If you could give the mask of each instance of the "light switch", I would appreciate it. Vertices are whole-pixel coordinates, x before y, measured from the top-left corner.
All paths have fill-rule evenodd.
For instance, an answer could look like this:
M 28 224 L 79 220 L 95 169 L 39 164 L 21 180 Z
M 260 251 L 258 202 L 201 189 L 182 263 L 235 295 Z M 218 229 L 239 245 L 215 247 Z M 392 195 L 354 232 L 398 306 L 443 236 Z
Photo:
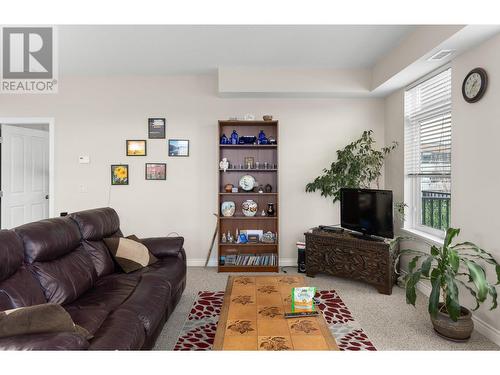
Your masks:
M 79 163 L 82 164 L 89 164 L 90 162 L 90 156 L 88 155 L 83 155 L 79 156 Z

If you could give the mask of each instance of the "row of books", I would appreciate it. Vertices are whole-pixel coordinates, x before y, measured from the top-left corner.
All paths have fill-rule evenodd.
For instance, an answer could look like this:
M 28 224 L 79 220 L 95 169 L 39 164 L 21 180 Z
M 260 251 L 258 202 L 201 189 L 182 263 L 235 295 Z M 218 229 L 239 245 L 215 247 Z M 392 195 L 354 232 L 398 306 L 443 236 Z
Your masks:
M 221 257 L 221 261 L 224 265 L 235 266 L 275 266 L 278 264 L 277 255 L 274 253 L 264 253 L 259 255 L 253 254 L 227 255 L 225 257 Z

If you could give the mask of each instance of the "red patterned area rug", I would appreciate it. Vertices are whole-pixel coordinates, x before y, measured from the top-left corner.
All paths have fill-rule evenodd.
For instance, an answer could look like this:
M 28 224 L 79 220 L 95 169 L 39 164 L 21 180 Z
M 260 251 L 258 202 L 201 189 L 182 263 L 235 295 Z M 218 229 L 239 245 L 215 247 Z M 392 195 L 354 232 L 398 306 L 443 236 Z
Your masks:
M 224 295 L 224 291 L 216 292 L 203 291 L 198 293 L 198 296 L 194 303 L 175 346 L 173 350 L 182 351 L 190 351 L 211 350 L 213 344 L 220 312 Z M 335 290 L 320 291 L 315 295 L 319 302 L 318 307 L 322 312 L 330 329 L 336 340 L 340 350 L 347 351 L 356 351 L 365 350 L 376 351 L 375 347 L 364 332 L 362 328 L 357 324 L 349 310 Z

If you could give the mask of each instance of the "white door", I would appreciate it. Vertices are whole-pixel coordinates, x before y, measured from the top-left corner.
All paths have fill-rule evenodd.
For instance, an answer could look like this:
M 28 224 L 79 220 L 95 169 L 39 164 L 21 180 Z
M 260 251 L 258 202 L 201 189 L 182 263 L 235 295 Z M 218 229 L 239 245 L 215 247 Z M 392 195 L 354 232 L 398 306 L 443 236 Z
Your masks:
M 1 229 L 9 229 L 30 222 L 48 218 L 49 208 L 49 132 L 30 129 L 12 125 L 1 125 L 1 135 L 2 139 L 1 150 Z

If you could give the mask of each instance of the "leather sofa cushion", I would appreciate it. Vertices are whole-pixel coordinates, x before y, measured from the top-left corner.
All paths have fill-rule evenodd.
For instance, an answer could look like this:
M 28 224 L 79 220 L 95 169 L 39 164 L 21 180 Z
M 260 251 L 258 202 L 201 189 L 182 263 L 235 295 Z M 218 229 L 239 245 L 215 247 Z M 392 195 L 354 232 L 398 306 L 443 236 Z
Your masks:
M 86 350 L 89 346 L 89 342 L 81 335 L 77 333 L 72 333 L 65 332 L 61 333 L 31 334 L 5 338 L 0 339 L 0 350 L 81 350 Z
M 152 334 L 162 321 L 168 306 L 171 296 L 171 288 L 169 282 L 163 278 L 152 274 L 142 274 L 138 283 L 135 289 L 123 304 L 118 308 L 129 310 L 135 313 L 145 328 L 148 336 Z
M 159 260 L 158 262 L 137 272 L 146 275 L 154 275 L 159 278 L 168 281 L 171 287 L 171 293 L 172 295 L 176 294 L 178 290 L 182 288 L 186 275 L 186 263 L 182 259 L 173 257 L 168 257 Z
M 8 278 L 14 274 L 21 267 L 23 260 L 23 245 L 20 239 L 14 232 L 6 230 L 0 230 L 0 281 L 4 280 Z
M 145 341 L 145 333 L 144 326 L 135 313 L 127 310 L 119 310 L 114 312 L 108 317 L 99 330 L 95 333 L 94 337 L 90 342 L 90 350 L 137 350 L 141 348 Z
M 115 271 L 115 264 L 111 256 L 107 247 L 103 241 L 90 241 L 84 240 L 82 244 L 84 248 L 89 254 L 91 258 L 95 268 L 98 278 L 111 274 Z
M 120 306 L 131 294 L 135 290 L 139 277 L 122 274 L 114 274 L 102 278 L 96 283 L 95 287 L 84 294 L 77 300 L 72 303 L 65 306 L 66 311 L 70 314 L 74 322 L 88 330 L 92 334 L 96 333 L 110 314 Z
M 46 303 L 47 301 L 38 280 L 28 271 L 24 265 L 18 269 L 16 273 L 7 279 L 0 282 L 0 310 L 6 310 L 25 306 L 29 306 Z
M 98 241 L 108 237 L 112 237 L 121 234 L 119 217 L 114 209 L 108 207 L 106 208 L 101 208 L 77 212 L 68 216 L 76 222 L 84 239 L 90 241 Z
M 25 261 L 28 263 L 50 261 L 69 253 L 79 246 L 81 240 L 81 236 L 78 227 L 70 218 L 64 217 L 39 221 L 23 225 L 14 229 L 14 230 L 21 238 L 23 242 Z
M 89 254 L 80 246 L 74 251 L 58 259 L 47 262 L 34 262 L 30 267 L 41 285 L 48 303 L 65 304 L 72 302 L 86 291 L 92 288 L 97 279 L 97 275 L 93 264 Z

